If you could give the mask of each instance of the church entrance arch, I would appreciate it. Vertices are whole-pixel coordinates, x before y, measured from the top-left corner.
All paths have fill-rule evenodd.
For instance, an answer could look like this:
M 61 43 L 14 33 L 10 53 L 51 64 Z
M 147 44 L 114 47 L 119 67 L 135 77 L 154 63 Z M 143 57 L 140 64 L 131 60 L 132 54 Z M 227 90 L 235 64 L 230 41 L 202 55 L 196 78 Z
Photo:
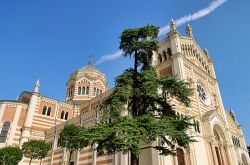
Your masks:
M 213 134 L 214 138 L 212 142 L 211 141 L 212 156 L 213 154 L 214 164 L 217 165 L 229 165 L 228 156 L 227 156 L 226 139 L 224 133 L 220 126 L 216 124 L 213 129 Z
M 245 155 L 243 153 L 242 156 L 241 155 L 243 165 L 248 165 L 247 159 Z

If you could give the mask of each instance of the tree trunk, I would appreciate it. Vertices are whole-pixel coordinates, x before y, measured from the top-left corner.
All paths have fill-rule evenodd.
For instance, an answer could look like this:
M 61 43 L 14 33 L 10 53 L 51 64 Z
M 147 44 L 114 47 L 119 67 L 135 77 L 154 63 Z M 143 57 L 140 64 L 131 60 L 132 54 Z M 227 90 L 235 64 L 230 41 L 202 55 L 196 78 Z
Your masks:
M 32 161 L 32 157 L 29 162 L 29 165 L 30 165 Z
M 68 165 L 70 165 L 71 159 L 71 158 L 73 151 L 70 151 L 69 156 Z
M 139 159 L 135 154 L 131 153 L 131 165 L 139 165 Z
M 134 56 L 135 56 L 134 67 L 134 72 L 137 73 L 138 63 L 138 55 L 136 50 Z
M 135 59 L 134 64 L 134 68 L 133 83 L 133 89 L 135 90 L 138 86 L 138 82 L 137 78 L 139 77 L 137 77 L 138 71 L 138 55 L 136 50 L 134 55 Z M 138 116 L 138 112 L 136 104 L 137 104 L 137 97 L 135 93 L 134 94 L 132 100 L 132 107 L 131 105 L 132 111 L 132 116 Z

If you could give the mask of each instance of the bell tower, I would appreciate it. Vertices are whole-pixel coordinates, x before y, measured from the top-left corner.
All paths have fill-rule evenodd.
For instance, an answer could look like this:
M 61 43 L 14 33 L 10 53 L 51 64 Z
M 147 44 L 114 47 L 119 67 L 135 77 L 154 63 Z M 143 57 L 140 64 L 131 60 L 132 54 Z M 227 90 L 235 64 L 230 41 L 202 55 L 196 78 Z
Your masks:
M 226 120 L 226 117 L 223 104 L 221 97 L 219 88 L 214 69 L 213 62 L 211 58 L 207 49 L 202 49 L 196 41 L 192 32 L 192 28 L 188 23 L 185 29 L 186 33 L 185 35 L 181 34 L 178 30 L 174 21 L 175 20 L 171 20 L 169 24 L 169 32 L 166 38 L 159 42 L 159 49 L 157 53 L 155 51 L 153 64 L 155 65 L 158 72 L 161 77 L 168 76 L 174 76 L 181 80 L 192 82 L 192 88 L 194 89 L 193 102 L 192 109 L 189 110 L 190 113 L 195 116 L 203 116 L 207 112 L 216 109 L 219 114 Z M 182 113 L 186 113 L 184 109 Z

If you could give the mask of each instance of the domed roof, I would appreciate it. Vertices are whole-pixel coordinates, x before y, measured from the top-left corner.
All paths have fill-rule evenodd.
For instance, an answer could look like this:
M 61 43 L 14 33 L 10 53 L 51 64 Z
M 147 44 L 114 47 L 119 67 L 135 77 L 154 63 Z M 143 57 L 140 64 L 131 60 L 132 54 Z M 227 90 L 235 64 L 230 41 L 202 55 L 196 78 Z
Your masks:
M 104 74 L 98 70 L 94 65 L 92 61 L 93 60 L 89 60 L 89 62 L 87 63 L 88 64 L 83 67 L 78 69 L 78 70 L 83 71 L 95 71 L 101 73 L 99 74 Z
M 67 83 L 68 84 L 70 80 L 74 80 L 73 81 L 77 80 L 82 77 L 84 76 L 85 77 L 89 79 L 95 80 L 99 79 L 103 81 L 106 85 L 108 82 L 106 78 L 106 75 L 102 72 L 97 69 L 94 65 L 92 61 L 93 60 L 89 60 L 89 61 L 85 66 L 78 69 L 71 74 L 69 79 Z

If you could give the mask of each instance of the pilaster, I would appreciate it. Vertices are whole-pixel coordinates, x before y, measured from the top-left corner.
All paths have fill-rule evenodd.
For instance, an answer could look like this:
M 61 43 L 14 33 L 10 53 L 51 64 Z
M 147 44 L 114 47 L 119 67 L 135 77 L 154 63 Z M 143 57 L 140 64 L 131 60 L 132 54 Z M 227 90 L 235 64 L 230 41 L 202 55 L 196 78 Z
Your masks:
M 8 145 L 10 146 L 13 142 L 15 135 L 16 130 L 18 121 L 19 119 L 22 107 L 22 105 L 17 105 L 17 106 L 14 117 L 13 121 L 11 125 L 12 126 L 10 130 L 10 134 L 8 139 L 9 139 L 7 143 L 7 145 Z
M 6 105 L 7 104 L 1 104 L 0 107 L 0 123 L 2 120 L 2 116 L 3 116 Z
M 175 76 L 181 80 L 184 80 L 185 78 L 185 71 L 183 59 L 181 56 L 182 56 L 181 53 L 177 53 L 172 56 L 173 64 L 173 70 L 174 76 Z

